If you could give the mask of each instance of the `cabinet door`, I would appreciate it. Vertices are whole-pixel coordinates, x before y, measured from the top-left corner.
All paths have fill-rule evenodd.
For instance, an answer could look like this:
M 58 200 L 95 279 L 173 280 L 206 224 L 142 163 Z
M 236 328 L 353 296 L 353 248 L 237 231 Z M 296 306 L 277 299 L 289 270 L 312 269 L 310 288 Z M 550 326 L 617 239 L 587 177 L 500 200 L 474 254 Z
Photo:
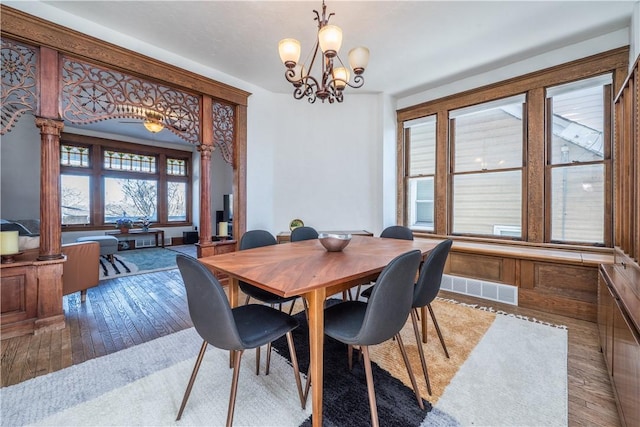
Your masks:
M 0 282 L 0 317 L 3 327 L 10 324 L 37 317 L 37 292 L 36 281 L 32 269 L 22 266 L 20 267 L 3 267 Z
M 613 334 L 614 338 L 613 345 L 613 378 L 623 418 L 623 424 L 628 427 L 635 426 L 640 426 L 640 339 L 616 303 L 613 315 Z
M 613 324 L 613 309 L 615 304 L 613 295 L 607 285 L 605 280 L 601 274 L 599 274 L 598 281 L 598 323 L 601 349 L 605 358 L 607 368 L 610 375 L 612 374 L 611 367 L 612 369 Z

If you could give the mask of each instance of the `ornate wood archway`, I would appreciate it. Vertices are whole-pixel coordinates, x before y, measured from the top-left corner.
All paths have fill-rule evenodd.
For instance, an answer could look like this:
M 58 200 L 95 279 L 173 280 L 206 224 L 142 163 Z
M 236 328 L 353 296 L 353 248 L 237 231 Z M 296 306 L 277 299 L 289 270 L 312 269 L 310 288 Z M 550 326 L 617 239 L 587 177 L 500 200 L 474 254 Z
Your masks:
M 38 260 L 52 266 L 49 273 L 45 264 L 37 268 L 48 294 L 47 301 L 38 301 L 47 311 L 38 314 L 38 318 L 58 319 L 62 316 L 61 270 L 55 260 L 61 260 L 61 222 L 59 206 L 59 159 L 60 135 L 65 121 L 79 125 L 114 118 L 131 118 L 148 119 L 150 111 L 160 115 L 152 117 L 182 139 L 197 146 L 201 167 L 199 256 L 206 256 L 213 253 L 210 195 L 211 152 L 217 147 L 225 160 L 233 166 L 234 228 L 240 235 L 246 228 L 246 129 L 247 99 L 250 93 L 170 65 L 21 12 L 0 4 L 2 45 L 2 78 L 3 88 L 1 134 L 8 133 L 25 112 L 33 113 L 41 133 L 41 192 L 40 201 L 41 239 Z M 58 320 L 47 324 L 60 326 Z

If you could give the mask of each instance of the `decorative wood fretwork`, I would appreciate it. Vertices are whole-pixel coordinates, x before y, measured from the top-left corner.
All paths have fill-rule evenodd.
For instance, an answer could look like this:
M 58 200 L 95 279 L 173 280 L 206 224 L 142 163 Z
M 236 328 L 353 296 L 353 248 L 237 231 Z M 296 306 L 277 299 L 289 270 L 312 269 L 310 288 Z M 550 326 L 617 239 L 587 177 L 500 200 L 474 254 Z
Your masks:
M 213 117 L 214 143 L 220 150 L 222 156 L 225 161 L 230 164 L 233 164 L 234 125 L 234 110 L 233 106 L 215 101 L 213 103 Z
M 200 106 L 199 97 L 184 92 L 174 88 L 149 81 L 113 70 L 108 69 L 67 57 L 63 57 L 61 74 L 62 82 L 62 117 L 73 124 L 86 124 L 113 118 L 156 119 L 178 136 L 188 142 L 195 144 L 199 144 L 200 126 L 199 122 Z
M 6 134 L 15 124 L 20 116 L 29 111 L 37 115 L 38 101 L 38 53 L 38 49 L 6 38 L 1 38 L 1 66 L 2 92 L 0 101 L 2 105 L 0 136 Z

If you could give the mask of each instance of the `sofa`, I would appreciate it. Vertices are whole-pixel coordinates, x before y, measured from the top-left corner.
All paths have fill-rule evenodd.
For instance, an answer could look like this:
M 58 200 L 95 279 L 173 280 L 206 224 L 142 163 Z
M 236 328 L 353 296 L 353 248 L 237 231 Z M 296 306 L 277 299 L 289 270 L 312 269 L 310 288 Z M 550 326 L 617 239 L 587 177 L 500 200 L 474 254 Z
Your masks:
M 81 292 L 81 303 L 86 300 L 87 289 L 98 285 L 99 281 L 100 251 L 100 243 L 93 241 L 81 242 L 63 244 L 61 251 L 67 259 L 63 266 L 63 295 L 67 295 L 79 291 Z
M 10 220 L 0 219 L 0 231 L 19 231 L 19 250 L 24 251 L 38 248 L 40 239 L 39 235 L 40 231 L 40 220 Z

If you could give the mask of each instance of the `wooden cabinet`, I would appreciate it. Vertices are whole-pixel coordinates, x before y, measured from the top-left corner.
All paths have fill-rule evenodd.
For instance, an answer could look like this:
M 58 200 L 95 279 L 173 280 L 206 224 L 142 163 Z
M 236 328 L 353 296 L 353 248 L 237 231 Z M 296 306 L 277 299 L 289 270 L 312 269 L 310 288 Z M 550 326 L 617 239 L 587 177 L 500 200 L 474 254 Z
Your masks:
M 58 329 L 65 326 L 62 305 L 62 264 L 65 259 L 45 261 L 37 261 L 38 251 L 29 251 L 16 257 L 16 263 L 6 264 L 0 264 L 0 330 L 2 339 L 33 333 L 37 333 L 50 329 Z
M 214 246 L 213 255 L 218 255 L 233 252 L 236 250 L 236 240 L 228 240 L 222 241 L 214 242 Z M 227 279 L 227 275 L 216 271 L 215 275 L 218 280 L 225 283 Z
M 601 346 L 613 387 L 622 423 L 628 427 L 640 425 L 640 272 L 636 271 L 631 266 L 609 265 L 600 267 L 598 298 L 598 322 Z
M 33 269 L 23 265 L 17 265 L 15 266 L 7 266 L 2 268 L 2 276 L 0 280 L 0 304 L 1 308 L 0 321 L 2 325 L 2 333 L 3 337 L 21 335 L 32 331 L 34 327 L 34 322 L 37 316 L 37 283 Z

